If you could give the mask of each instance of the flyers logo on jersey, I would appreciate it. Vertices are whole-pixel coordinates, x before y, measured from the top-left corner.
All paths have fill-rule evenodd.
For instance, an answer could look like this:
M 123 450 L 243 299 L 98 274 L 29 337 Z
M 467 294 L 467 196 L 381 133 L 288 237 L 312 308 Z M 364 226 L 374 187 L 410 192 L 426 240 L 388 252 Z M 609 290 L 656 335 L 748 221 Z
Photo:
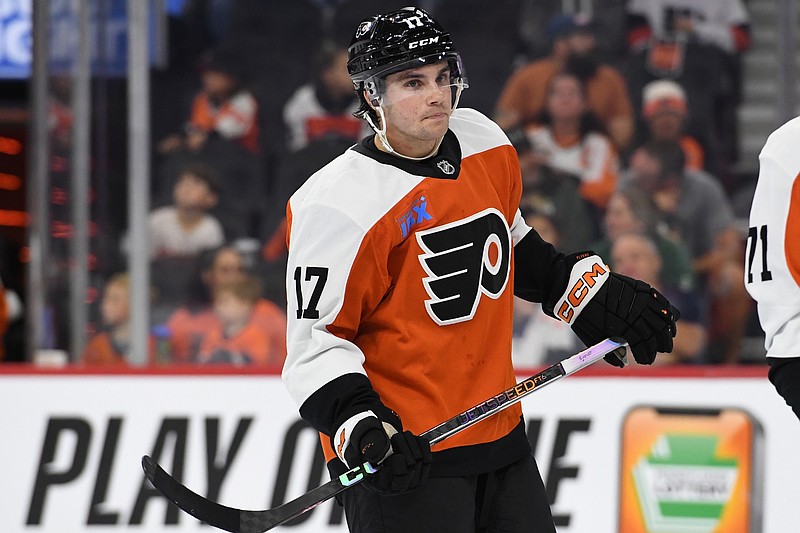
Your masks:
M 424 302 L 429 315 L 439 326 L 470 320 L 474 315 L 483 294 L 495 300 L 502 294 L 509 279 L 511 251 L 511 236 L 506 220 L 498 210 L 490 208 L 465 219 L 415 233 L 417 240 L 424 252 L 418 258 L 428 276 L 422 280 L 430 298 Z

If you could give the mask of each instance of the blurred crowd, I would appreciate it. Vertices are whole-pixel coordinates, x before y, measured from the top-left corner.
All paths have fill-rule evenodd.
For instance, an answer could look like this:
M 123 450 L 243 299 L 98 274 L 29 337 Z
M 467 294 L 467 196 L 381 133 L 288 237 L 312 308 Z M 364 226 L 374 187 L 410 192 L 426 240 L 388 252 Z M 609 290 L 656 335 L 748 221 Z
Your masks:
M 528 223 L 563 251 L 595 250 L 618 272 L 647 281 L 668 296 L 682 312 L 673 354 L 656 360 L 663 364 L 731 364 L 758 360 L 742 350 L 743 339 L 760 336 L 754 306 L 744 288 L 741 194 L 756 177 L 736 175 L 738 135 L 736 113 L 741 97 L 741 56 L 750 45 L 748 15 L 741 0 L 612 0 L 584 2 L 545 0 L 494 0 L 489 10 L 481 0 L 429 0 L 419 2 L 449 30 L 463 58 L 469 85 L 459 106 L 474 108 L 498 121 L 519 153 L 524 187 L 521 208 Z M 328 0 L 183 0 L 170 3 L 168 66 L 153 69 L 151 87 L 153 157 L 150 236 L 152 334 L 150 359 L 155 363 L 252 364 L 280 369 L 285 355 L 285 206 L 289 197 L 311 174 L 372 131 L 351 114 L 359 107 L 346 69 L 347 49 L 354 28 L 363 17 L 407 5 L 408 1 Z M 120 215 L 105 227 L 112 256 L 95 270 L 94 328 L 84 354 L 72 354 L 73 361 L 85 364 L 125 363 L 129 336 L 129 279 L 124 272 L 127 251 L 125 222 Z M 521 368 L 551 363 L 582 348 L 570 329 L 520 299 L 515 320 L 514 362 Z M 67 108 L 51 107 L 53 137 L 70 125 Z M 124 212 L 125 195 L 110 190 L 108 198 Z

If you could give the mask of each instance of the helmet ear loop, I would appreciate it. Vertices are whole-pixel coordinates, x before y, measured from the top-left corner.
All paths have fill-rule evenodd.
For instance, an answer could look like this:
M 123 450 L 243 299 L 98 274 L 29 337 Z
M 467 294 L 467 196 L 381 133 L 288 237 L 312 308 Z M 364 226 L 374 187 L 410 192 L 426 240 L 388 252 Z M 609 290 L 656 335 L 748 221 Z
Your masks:
M 368 123 L 376 133 L 382 145 L 387 149 L 389 153 L 395 153 L 395 151 L 390 144 L 386 135 L 387 131 L 387 121 L 382 106 L 376 105 L 375 109 L 380 118 L 380 127 L 376 126 L 370 117 L 366 117 Z
M 453 93 L 452 96 L 452 110 L 457 109 L 462 91 L 465 87 L 463 80 L 459 79 L 459 80 L 452 88 Z
M 387 131 L 387 122 L 385 114 L 382 107 L 382 100 L 377 80 L 371 79 L 365 83 L 364 90 L 367 95 L 368 102 L 379 117 L 380 127 L 377 126 L 371 116 L 365 115 L 365 119 L 369 125 L 376 133 L 380 141 L 390 153 L 395 153 L 388 140 L 386 135 Z

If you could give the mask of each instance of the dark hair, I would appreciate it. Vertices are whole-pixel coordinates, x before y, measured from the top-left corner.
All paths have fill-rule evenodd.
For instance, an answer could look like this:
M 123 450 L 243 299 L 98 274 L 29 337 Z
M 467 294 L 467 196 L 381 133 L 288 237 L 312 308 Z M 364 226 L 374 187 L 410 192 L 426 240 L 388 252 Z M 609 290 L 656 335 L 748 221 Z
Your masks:
M 658 161 L 661 168 L 660 178 L 664 178 L 675 177 L 679 179 L 683 177 L 686 160 L 685 154 L 679 142 L 667 140 L 657 140 L 655 141 L 650 141 L 641 146 L 641 149 Z
M 203 309 L 212 303 L 212 295 L 205 279 L 206 274 L 211 271 L 219 255 L 225 251 L 232 251 L 237 252 L 236 247 L 229 243 L 225 243 L 217 247 L 203 250 L 199 252 L 193 264 L 194 270 L 191 274 L 191 280 L 188 285 L 186 303 L 187 307 L 195 309 Z
M 176 183 L 185 175 L 191 175 L 203 182 L 204 182 L 213 193 L 218 195 L 220 192 L 220 185 L 216 171 L 211 167 L 202 163 L 193 162 L 183 167 L 179 173 Z

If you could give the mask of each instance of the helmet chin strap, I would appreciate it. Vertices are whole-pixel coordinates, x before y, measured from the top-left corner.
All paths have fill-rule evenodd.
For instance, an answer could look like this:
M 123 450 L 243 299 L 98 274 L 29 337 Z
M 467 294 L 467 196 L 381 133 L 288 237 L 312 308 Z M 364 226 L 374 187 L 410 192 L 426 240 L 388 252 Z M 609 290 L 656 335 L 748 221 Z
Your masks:
M 387 129 L 387 122 L 385 114 L 381 106 L 379 104 L 376 108 L 376 112 L 379 114 L 381 127 L 377 126 L 369 115 L 365 116 L 366 121 L 376 133 L 376 136 L 382 148 L 389 153 L 408 160 L 419 161 L 424 160 L 434 155 L 438 150 L 443 139 L 443 136 L 437 141 L 432 151 L 426 155 L 421 157 L 414 157 L 403 154 L 394 149 L 389 142 L 386 135 Z
M 391 146 L 386 135 L 387 131 L 387 119 L 378 99 L 374 100 L 376 112 L 380 115 L 380 127 L 377 126 L 368 114 L 363 117 L 375 132 L 379 142 L 385 150 L 389 153 L 408 160 L 419 161 L 427 159 L 436 154 L 443 140 L 444 136 L 440 137 L 436 143 L 432 151 L 426 155 L 421 157 L 416 157 L 408 156 L 397 151 Z M 453 103 L 452 110 L 456 110 L 464 84 L 459 83 L 456 89 Z

